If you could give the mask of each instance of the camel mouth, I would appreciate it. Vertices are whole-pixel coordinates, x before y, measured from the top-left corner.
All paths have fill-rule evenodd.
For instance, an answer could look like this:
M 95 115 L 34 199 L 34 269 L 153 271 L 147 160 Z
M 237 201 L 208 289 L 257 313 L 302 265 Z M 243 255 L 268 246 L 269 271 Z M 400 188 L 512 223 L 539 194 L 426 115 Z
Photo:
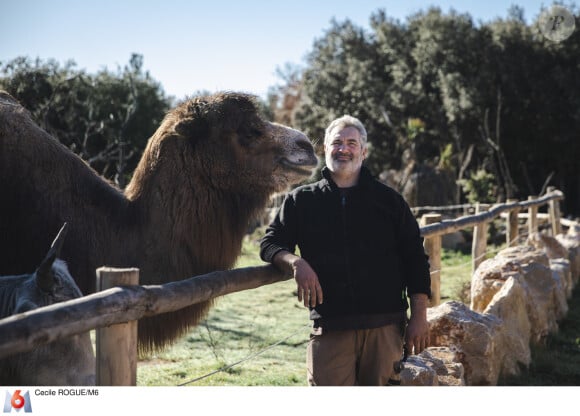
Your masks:
M 301 176 L 310 176 L 313 172 L 317 165 L 309 161 L 298 162 L 293 162 L 288 159 L 284 158 L 280 160 L 280 164 L 288 170 L 290 170 L 296 173 Z

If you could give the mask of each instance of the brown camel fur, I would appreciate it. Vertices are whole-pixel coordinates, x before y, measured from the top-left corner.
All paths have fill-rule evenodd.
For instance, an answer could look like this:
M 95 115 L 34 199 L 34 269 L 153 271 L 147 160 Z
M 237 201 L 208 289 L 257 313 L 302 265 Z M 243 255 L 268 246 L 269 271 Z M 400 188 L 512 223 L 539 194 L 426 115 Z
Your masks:
M 254 97 L 245 94 L 223 93 L 187 100 L 168 113 L 157 131 L 150 139 L 131 181 L 124 193 L 100 177 L 81 159 L 37 126 L 26 111 L 8 93 L 0 93 L 0 275 L 32 272 L 41 259 L 52 238 L 64 222 L 69 222 L 69 233 L 61 254 L 84 295 L 95 291 L 95 269 L 101 266 L 140 268 L 140 284 L 160 284 L 232 267 L 240 253 L 242 240 L 251 219 L 263 209 L 272 193 L 282 191 L 310 176 L 318 161 L 307 137 L 299 131 L 263 120 L 259 115 Z M 162 348 L 183 334 L 203 318 L 211 306 L 211 301 L 159 316 L 142 319 L 139 323 L 140 350 L 147 351 Z

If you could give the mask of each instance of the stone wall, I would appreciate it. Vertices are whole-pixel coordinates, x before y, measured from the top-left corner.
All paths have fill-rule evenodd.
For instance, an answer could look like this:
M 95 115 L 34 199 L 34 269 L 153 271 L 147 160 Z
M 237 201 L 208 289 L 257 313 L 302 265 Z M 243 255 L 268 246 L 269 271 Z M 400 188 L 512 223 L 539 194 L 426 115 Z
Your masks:
M 504 249 L 493 258 L 483 261 L 472 276 L 470 306 L 453 300 L 427 310 L 430 329 L 430 347 L 418 355 L 409 357 L 401 372 L 401 385 L 474 385 L 496 385 L 500 376 L 518 375 L 521 369 L 529 367 L 531 358 L 530 346 L 534 343 L 541 343 L 546 336 L 557 331 L 559 322 L 566 316 L 572 291 L 580 278 L 580 226 L 571 226 L 566 233 L 554 237 L 541 233 L 530 234 L 525 245 Z

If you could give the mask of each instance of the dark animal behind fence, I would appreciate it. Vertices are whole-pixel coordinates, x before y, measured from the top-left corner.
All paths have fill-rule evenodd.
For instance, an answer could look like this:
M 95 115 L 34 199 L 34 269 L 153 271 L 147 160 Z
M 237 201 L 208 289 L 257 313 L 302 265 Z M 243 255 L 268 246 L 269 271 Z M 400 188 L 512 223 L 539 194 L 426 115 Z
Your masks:
M 95 358 L 89 333 L 87 332 L 37 347 L 29 352 L 16 354 L 0 360 L 0 385 L 9 386 L 34 385 L 95 385 Z M 0 319 L 16 314 L 23 313 L 41 307 L 81 297 L 82 295 L 69 272 L 66 263 L 57 258 L 66 234 L 66 224 L 62 228 L 45 258 L 34 273 L 14 276 L 0 276 Z
M 26 111 L 8 94 L 0 93 L 0 194 L 3 202 L 0 209 L 0 274 L 18 274 L 35 267 L 42 257 L 43 249 L 64 221 L 72 227 L 61 254 L 84 295 L 95 291 L 95 269 L 102 266 L 140 268 L 140 284 L 160 284 L 218 270 L 231 269 L 240 253 L 243 237 L 250 221 L 264 209 L 271 195 L 308 178 L 318 162 L 310 141 L 299 131 L 263 120 L 259 115 L 255 98 L 246 94 L 224 93 L 187 100 L 168 113 L 158 130 L 150 139 L 131 181 L 123 193 L 98 175 L 81 159 L 37 126 Z M 163 347 L 183 334 L 205 316 L 212 302 L 208 301 L 178 311 L 140 320 L 139 325 L 140 349 L 149 350 Z

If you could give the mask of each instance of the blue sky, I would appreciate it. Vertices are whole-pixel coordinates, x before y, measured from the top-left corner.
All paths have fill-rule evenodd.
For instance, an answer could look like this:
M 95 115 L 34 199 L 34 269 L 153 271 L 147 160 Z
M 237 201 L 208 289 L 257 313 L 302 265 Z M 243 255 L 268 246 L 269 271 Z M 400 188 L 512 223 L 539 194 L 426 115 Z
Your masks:
M 447 12 L 452 8 L 459 12 L 469 13 L 475 21 L 488 21 L 496 17 L 505 17 L 511 4 L 523 6 L 527 21 L 534 19 L 543 7 L 550 7 L 551 1 L 529 0 L 436 0 L 432 1 L 418 0 L 393 1 L 389 0 L 283 0 L 165 0 L 161 1 L 137 0 L 0 0 L 0 62 L 5 62 L 19 56 L 46 59 L 53 58 L 62 63 L 71 58 L 81 68 L 93 73 L 103 68 L 113 70 L 128 63 L 131 53 L 138 53 L 144 56 L 144 67 L 163 87 L 166 93 L 180 99 L 197 91 L 237 90 L 265 96 L 268 88 L 280 82 L 275 69 L 288 63 L 301 65 L 305 56 L 311 49 L 314 40 L 323 36 L 333 18 L 342 21 L 348 18 L 358 26 L 367 27 L 370 15 L 383 7 L 389 16 L 404 21 L 409 15 L 434 5 Z

